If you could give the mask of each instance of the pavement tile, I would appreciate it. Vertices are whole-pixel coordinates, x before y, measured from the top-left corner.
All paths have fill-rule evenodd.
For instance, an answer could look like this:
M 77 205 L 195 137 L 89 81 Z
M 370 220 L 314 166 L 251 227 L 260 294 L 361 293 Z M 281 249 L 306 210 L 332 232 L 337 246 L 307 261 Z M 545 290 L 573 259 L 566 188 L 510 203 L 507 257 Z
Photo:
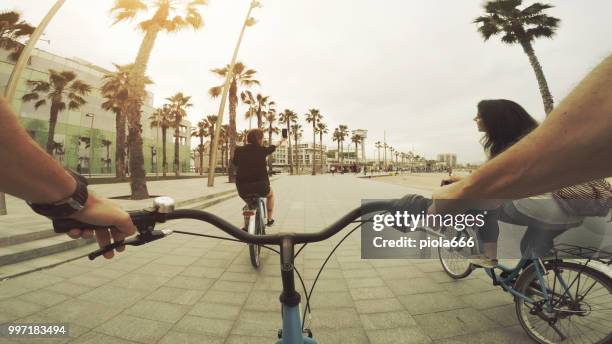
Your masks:
M 103 333 L 112 336 L 136 342 L 148 344 L 157 342 L 160 339 L 168 332 L 172 325 L 167 323 L 140 318 L 121 314 L 115 317 L 109 321 L 96 328 L 95 331 Z
M 350 289 L 350 293 L 353 299 L 356 300 L 379 299 L 388 298 L 393 298 L 394 296 L 393 292 L 389 288 L 385 286 L 386 287 L 374 287 L 358 288 Z
M 431 313 L 468 307 L 469 305 L 463 302 L 458 298 L 447 292 L 438 292 L 434 293 L 430 293 L 400 296 L 399 299 L 409 313 L 413 315 Z
M 99 277 L 95 275 L 91 275 L 90 273 L 87 274 L 70 278 L 65 281 L 67 282 L 82 285 L 90 287 L 94 287 L 94 288 L 105 284 L 111 281 L 111 279 Z
M 110 304 L 106 303 L 102 304 L 80 299 L 70 299 L 42 311 L 37 314 L 50 321 L 64 322 L 70 324 L 71 327 L 74 324 L 88 328 L 93 328 L 107 321 L 119 313 L 121 309 Z M 104 299 L 100 300 L 104 303 Z
M 262 276 L 260 277 L 259 277 L 254 285 L 253 289 L 256 290 L 281 291 L 282 291 L 282 282 L 280 278 L 281 277 L 269 276 Z
M 257 279 L 258 275 L 253 273 L 247 272 L 233 272 L 225 271 L 227 272 L 223 273 L 219 280 L 223 281 L 244 282 L 254 283 Z
M 217 259 L 206 257 L 196 260 L 193 264 L 193 266 L 201 266 L 219 268 L 226 268 L 231 265 L 233 259 Z
M 169 277 L 150 275 L 146 274 L 132 273 L 120 277 L 111 282 L 110 285 L 126 289 L 132 290 L 136 290 L 151 291 L 155 290 L 166 283 L 169 279 Z
M 215 290 L 208 290 L 201 300 L 203 302 L 223 303 L 225 304 L 242 305 L 246 301 L 248 294 L 247 292 L 234 292 Z
M 380 277 L 386 280 L 402 279 L 411 278 L 421 277 L 425 277 L 424 272 L 412 265 L 408 266 L 403 266 L 381 267 L 377 267 L 376 269 L 378 272 Z
M 339 308 L 335 309 L 325 309 L 313 310 L 312 322 L 309 326 L 313 329 L 332 329 L 347 328 L 360 327 L 361 325 L 359 317 L 355 308 Z
M 117 337 L 113 337 L 105 334 L 93 331 L 91 331 L 79 337 L 75 340 L 69 343 L 74 344 L 111 344 L 109 343 L 116 344 L 133 344 L 134 342 L 122 339 Z
M 67 282 L 60 282 L 44 288 L 44 290 L 54 292 L 68 296 L 76 297 L 85 293 L 89 292 L 94 289 L 93 287 Z
M 394 298 L 387 298 L 385 299 L 381 299 L 359 300 L 355 301 L 355 305 L 359 314 L 376 313 L 384 312 L 399 311 L 404 310 L 404 308 L 398 299 Z
M 109 285 L 105 285 L 83 294 L 77 298 L 81 300 L 85 300 L 100 304 L 117 309 L 121 309 L 126 308 L 137 302 L 138 300 L 143 298 L 147 293 L 141 290 L 130 290 L 123 287 Z
M 245 311 L 240 312 L 239 316 L 231 331 L 232 334 L 256 336 L 262 336 L 271 339 L 276 338 L 277 332 L 282 325 L 280 311 L 280 305 L 279 310 L 271 312 L 253 311 Z
M 340 329 L 313 329 L 313 333 L 314 337 L 318 343 L 323 344 L 371 344 L 364 329 L 360 328 L 342 328 Z
M 21 299 L 15 298 L 10 299 L 6 299 L 0 302 L 0 323 L 17 319 L 31 314 L 41 310 L 45 308 L 45 307 L 39 304 L 30 302 Z
M 371 344 L 411 344 L 432 343 L 432 339 L 422 332 L 423 331 L 417 327 L 403 327 L 401 328 L 379 330 L 368 330 L 367 334 L 370 340 Z
M 171 287 L 189 289 L 206 291 L 212 286 L 215 281 L 215 279 L 184 276 L 177 276 L 168 281 L 164 286 Z
M 93 270 L 91 267 L 85 267 L 74 264 L 68 263 L 63 265 L 40 271 L 45 275 L 49 275 L 55 277 L 71 278 L 77 276 L 85 274 Z
M 323 292 L 315 291 L 311 298 L 310 302 L 312 310 L 315 312 L 319 309 L 332 308 L 355 308 L 354 302 L 350 294 L 345 291 L 331 292 Z M 305 305 L 305 298 L 302 294 L 302 304 Z M 277 305 L 278 303 L 278 297 L 277 299 Z
M 141 267 L 136 271 L 137 273 L 171 278 L 174 277 L 180 273 L 185 270 L 185 267 L 180 265 L 174 265 L 160 264 L 156 262 L 152 262 Z
M 422 293 L 441 292 L 446 290 L 443 286 L 431 279 L 427 277 L 414 277 L 416 278 L 385 280 L 387 285 L 392 291 L 396 296 L 413 295 Z
M 49 307 L 66 300 L 68 296 L 43 289 L 38 290 L 26 293 L 19 296 L 19 299 L 29 302 L 41 305 L 47 307 Z
M 205 251 L 201 249 L 197 248 L 185 247 L 179 247 L 170 252 L 172 255 L 189 256 L 198 258 L 203 256 L 205 253 Z
M 450 282 L 446 283 L 441 283 L 440 285 L 453 295 L 461 296 L 471 294 L 475 294 L 479 295 L 484 292 L 495 290 L 497 291 L 499 287 L 493 286 L 491 281 L 484 281 L 480 279 L 469 279 L 467 280 L 454 280 Z
M 171 323 L 175 323 L 187 313 L 189 307 L 184 305 L 175 304 L 164 302 L 149 300 L 140 300 L 132 306 L 124 311 L 123 314 L 134 316 L 141 318 Z
M 230 335 L 224 343 L 227 344 L 268 344 L 272 343 L 273 339 L 274 338 L 270 338 L 258 336 L 233 335 Z
M 210 335 L 218 337 L 226 337 L 232 328 L 234 322 L 233 320 L 213 319 L 186 315 L 177 323 L 173 326 L 172 330 L 174 331 L 207 335 Z
M 191 333 L 184 333 L 180 332 L 170 331 L 157 343 L 160 344 L 178 344 L 176 343 L 185 344 L 224 344 L 224 338 L 208 335 L 199 334 Z
M 435 340 L 481 332 L 497 327 L 497 325 L 477 311 L 471 308 L 465 308 L 447 311 L 413 316 L 420 328 L 430 337 Z
M 472 294 L 461 296 L 460 298 L 463 302 L 472 306 L 473 308 L 481 310 L 500 306 L 514 303 L 514 300 L 512 296 L 506 293 L 502 293 L 498 290 L 490 290 L 492 291 L 483 292 L 476 294 Z
M 205 292 L 206 291 L 200 290 L 187 289 L 179 288 L 174 288 L 170 287 L 162 286 L 146 297 L 147 300 L 166 302 L 184 305 L 192 305 L 202 298 Z
M 342 274 L 342 270 L 337 268 L 325 268 L 319 276 L 319 280 L 328 279 L 344 279 L 344 275 Z M 310 280 L 314 280 L 319 272 L 319 269 L 308 268 L 300 272 L 302 273 L 302 278 Z M 279 272 L 277 276 L 280 276 L 280 270 Z
M 370 268 L 361 269 L 357 269 L 343 270 L 343 274 L 346 279 L 353 278 L 363 278 L 374 277 L 378 277 L 378 273 L 374 268 L 370 267 Z
M 197 277 L 212 278 L 217 279 L 226 271 L 222 268 L 218 268 L 199 266 L 190 266 L 183 270 L 180 275 L 192 277 Z
M 165 265 L 182 266 L 186 266 L 190 265 L 198 259 L 198 257 L 191 256 L 171 255 L 165 255 L 153 261 L 153 263 L 155 263 Z
M 520 324 L 519 323 L 516 315 L 514 303 L 509 304 L 497 307 L 485 309 L 480 312 L 489 319 L 490 319 L 501 327 L 515 326 Z
M 260 311 L 270 311 L 279 310 L 280 308 L 279 298 L 280 292 L 276 291 L 253 290 L 249 295 L 243 309 L 249 310 Z M 303 302 L 305 302 L 305 298 L 303 297 Z
M 189 312 L 189 315 L 197 316 L 206 318 L 215 319 L 236 320 L 241 310 L 239 306 L 226 304 L 217 304 L 208 302 L 206 303 L 198 303 L 193 306 Z
M 376 287 L 381 287 L 385 286 L 385 283 L 382 278 L 378 277 L 369 277 L 365 278 L 350 278 L 346 280 L 346 282 L 351 289 L 355 288 Z
M 487 344 L 491 343 L 500 344 L 529 344 L 533 342 L 519 325 L 508 328 L 500 329 L 495 329 L 477 333 L 436 341 L 436 344 Z
M 212 284 L 211 289 L 216 290 L 235 292 L 248 292 L 254 287 L 254 283 L 245 282 L 241 282 L 227 281 L 218 280 Z
M 98 268 L 92 269 L 89 273 L 90 275 L 111 279 L 115 279 L 127 273 L 127 272 L 119 270 L 115 270 L 107 267 L 101 267 L 103 268 Z
M 402 327 L 416 326 L 416 322 L 412 316 L 408 312 L 404 311 L 396 311 L 392 312 L 377 313 L 365 314 L 361 314 L 360 318 L 363 325 L 364 329 L 369 330 L 387 329 L 391 328 Z

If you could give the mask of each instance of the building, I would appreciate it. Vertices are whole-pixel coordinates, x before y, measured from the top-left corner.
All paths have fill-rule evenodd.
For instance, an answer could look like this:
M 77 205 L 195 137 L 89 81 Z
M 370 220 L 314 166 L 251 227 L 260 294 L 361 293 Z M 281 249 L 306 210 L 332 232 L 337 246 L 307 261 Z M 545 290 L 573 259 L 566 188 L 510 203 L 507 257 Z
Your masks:
M 314 161 L 317 172 L 320 172 L 321 168 L 321 164 L 323 164 L 323 171 L 327 170 L 326 146 L 318 144 L 313 145 L 312 143 L 298 143 L 297 148 L 294 143 L 292 146 L 292 162 L 296 167 L 299 163 L 300 171 L 312 171 L 312 165 Z M 273 161 L 272 164 L 274 168 L 278 168 L 284 170 L 289 170 L 289 149 L 288 142 L 282 146 L 277 148 L 271 156 Z M 321 151 L 323 154 L 323 161 L 321 158 Z
M 75 169 L 80 168 L 83 173 L 115 173 L 115 145 L 116 141 L 115 114 L 101 109 L 101 105 L 104 101 L 100 91 L 103 76 L 110 71 L 77 58 L 66 58 L 40 50 L 34 50 L 27 66 L 22 73 L 14 98 L 9 100 L 23 125 L 36 142 L 45 147 L 47 143 L 50 107 L 48 103 L 35 110 L 33 102 L 23 103 L 22 96 L 29 92 L 26 80 L 48 80 L 48 70 L 64 71 L 68 70 L 77 73 L 77 78 L 92 86 L 92 91 L 85 98 L 87 103 L 78 110 L 65 110 L 59 114 L 53 139 L 55 143 L 54 157 L 64 166 Z M 153 110 L 153 94 L 149 93 L 142 108 L 142 122 L 143 150 L 146 172 L 161 171 L 162 138 L 160 129 L 150 127 L 149 118 Z M 181 170 L 185 172 L 190 169 L 190 121 L 182 121 L 179 134 L 179 153 Z M 14 65 L 7 57 L 9 52 L 0 49 L 0 90 L 5 88 Z M 168 170 L 172 172 L 172 165 L 174 148 L 174 130 L 168 129 L 166 143 Z
M 457 158 L 456 154 L 453 154 L 447 153 L 445 154 L 438 154 L 437 157 L 437 161 L 440 162 L 445 163 L 448 168 L 449 165 L 452 169 L 453 168 L 457 165 Z

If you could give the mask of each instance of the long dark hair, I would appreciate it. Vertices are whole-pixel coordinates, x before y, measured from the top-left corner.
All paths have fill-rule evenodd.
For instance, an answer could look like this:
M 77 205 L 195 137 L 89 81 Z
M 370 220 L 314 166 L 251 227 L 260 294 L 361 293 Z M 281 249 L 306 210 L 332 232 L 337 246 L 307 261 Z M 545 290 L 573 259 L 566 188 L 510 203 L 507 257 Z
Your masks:
M 522 107 L 518 104 L 512 101 L 504 99 L 496 99 L 492 100 L 483 100 L 478 103 L 477 107 L 479 116 L 485 130 L 485 134 L 481 141 L 487 154 L 492 158 L 498 155 L 518 141 L 538 126 L 538 122 Z

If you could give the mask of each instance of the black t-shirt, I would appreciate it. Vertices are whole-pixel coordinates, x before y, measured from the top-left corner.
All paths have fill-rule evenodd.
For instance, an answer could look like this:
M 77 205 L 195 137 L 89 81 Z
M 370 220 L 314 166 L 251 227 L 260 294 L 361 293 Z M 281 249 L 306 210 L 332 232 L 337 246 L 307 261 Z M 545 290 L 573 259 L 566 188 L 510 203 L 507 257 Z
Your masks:
M 241 184 L 246 183 L 265 181 L 269 183 L 268 174 L 266 164 L 266 157 L 274 152 L 277 147 L 273 145 L 266 147 L 251 144 L 247 144 L 244 146 L 240 146 L 236 147 L 232 163 L 237 167 L 237 173 L 236 182 Z

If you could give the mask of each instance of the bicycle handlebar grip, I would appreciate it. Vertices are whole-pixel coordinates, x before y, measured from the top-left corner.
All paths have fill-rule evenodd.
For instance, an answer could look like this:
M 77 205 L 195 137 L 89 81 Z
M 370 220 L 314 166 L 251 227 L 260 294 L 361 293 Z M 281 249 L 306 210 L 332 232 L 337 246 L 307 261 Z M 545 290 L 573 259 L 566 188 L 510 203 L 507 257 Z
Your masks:
M 85 223 L 73 219 L 66 218 L 62 219 L 53 219 L 53 228 L 56 233 L 66 233 L 72 229 L 108 229 L 112 227 L 107 225 L 99 226 L 101 225 L 93 225 Z
M 98 250 L 91 252 L 88 256 L 89 260 L 93 260 L 107 252 L 112 251 L 118 247 L 125 245 L 123 240 L 121 240 L 105 246 L 98 249 Z

